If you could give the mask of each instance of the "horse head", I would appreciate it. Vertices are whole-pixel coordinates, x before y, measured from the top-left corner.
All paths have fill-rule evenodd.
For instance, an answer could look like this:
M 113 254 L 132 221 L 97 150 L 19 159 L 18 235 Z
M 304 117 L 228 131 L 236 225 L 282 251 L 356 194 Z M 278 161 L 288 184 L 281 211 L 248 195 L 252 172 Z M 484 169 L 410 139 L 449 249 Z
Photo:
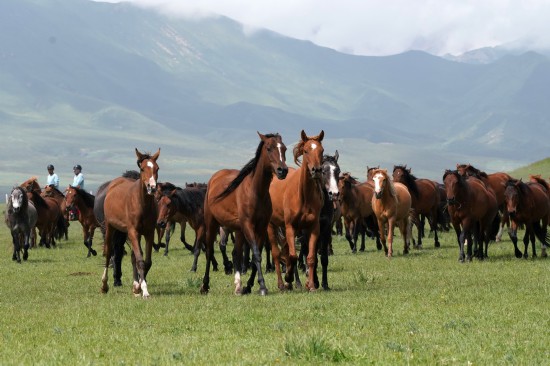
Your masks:
M 517 210 L 521 200 L 521 187 L 522 181 L 515 179 L 511 179 L 506 182 L 504 194 L 505 198 L 506 209 L 510 217 L 510 218 L 514 219 L 516 215 Z
M 281 136 L 278 134 L 272 134 L 264 135 L 258 132 L 257 132 L 262 142 L 262 148 L 264 149 L 265 155 L 269 161 L 273 171 L 278 179 L 285 179 L 288 173 L 288 168 L 286 164 L 286 147 L 282 140 Z
M 464 179 L 462 175 L 460 174 L 458 170 L 446 170 L 443 176 L 443 180 L 445 188 L 447 205 L 451 206 L 453 205 L 457 205 L 458 202 L 456 198 L 457 194 L 459 194 L 460 185 L 462 184 Z
M 21 187 L 15 187 L 12 191 L 10 195 L 11 209 L 13 209 L 13 212 L 18 213 L 21 209 L 21 211 L 25 209 L 25 205 L 27 204 L 28 200 L 26 193 L 25 193 Z
M 390 180 L 386 169 L 377 169 L 373 171 L 373 179 L 375 187 L 374 192 L 376 199 L 381 199 L 386 189 L 389 189 L 391 195 L 395 197 L 395 192 L 392 185 Z
M 335 201 L 338 199 L 339 193 L 339 184 L 338 184 L 340 172 L 340 168 L 338 164 L 338 159 L 339 155 L 337 149 L 334 156 L 325 155 L 323 158 L 322 172 L 324 184 L 330 200 Z
M 154 155 L 144 154 L 140 153 L 136 147 L 135 151 L 138 159 L 137 164 L 140 170 L 140 177 L 142 184 L 146 187 L 147 194 L 152 195 L 156 191 L 158 176 L 158 172 L 159 168 L 156 162 L 160 154 L 160 147 Z
M 319 135 L 311 137 L 306 135 L 305 131 L 301 130 L 301 140 L 294 146 L 294 159 L 296 164 L 300 165 L 299 157 L 303 155 L 303 161 L 308 171 L 313 179 L 320 179 L 322 175 L 322 164 L 324 149 L 321 143 L 324 137 L 324 131 L 322 130 Z
M 160 197 L 157 202 L 158 215 L 157 220 L 157 226 L 160 228 L 166 228 L 168 222 L 171 217 L 176 213 L 177 209 L 176 205 L 174 201 L 173 197 L 176 193 L 176 189 L 175 189 L 168 193 L 163 193 Z

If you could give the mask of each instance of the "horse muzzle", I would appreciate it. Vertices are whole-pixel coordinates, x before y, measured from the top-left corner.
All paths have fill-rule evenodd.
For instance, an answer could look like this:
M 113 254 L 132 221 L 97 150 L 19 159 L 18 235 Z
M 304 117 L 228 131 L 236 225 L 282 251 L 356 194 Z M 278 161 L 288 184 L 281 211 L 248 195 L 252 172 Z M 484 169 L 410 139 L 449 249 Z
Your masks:
M 317 167 L 312 167 L 310 171 L 311 177 L 314 179 L 320 179 L 322 176 L 322 169 L 321 167 L 315 168 Z
M 288 173 L 288 167 L 278 167 L 276 170 L 276 175 L 279 180 L 281 180 L 285 179 Z
M 152 186 L 148 184 L 146 187 L 147 191 L 147 194 L 151 195 L 155 193 L 156 191 L 156 185 L 154 186 Z
M 159 221 L 158 223 L 157 221 L 157 226 L 162 229 L 165 229 L 167 225 L 166 221 Z
M 377 191 L 379 192 L 375 192 L 375 195 L 376 199 L 381 199 L 383 194 L 383 191 Z
M 457 202 L 455 198 L 453 197 L 451 198 L 447 198 L 446 203 L 447 201 L 447 205 L 452 206 L 457 204 Z
M 329 200 L 334 201 L 338 201 L 339 196 L 339 192 L 334 192 L 328 191 L 328 194 Z
M 515 210 L 511 211 L 508 211 L 508 214 L 511 219 L 515 219 L 517 214 Z

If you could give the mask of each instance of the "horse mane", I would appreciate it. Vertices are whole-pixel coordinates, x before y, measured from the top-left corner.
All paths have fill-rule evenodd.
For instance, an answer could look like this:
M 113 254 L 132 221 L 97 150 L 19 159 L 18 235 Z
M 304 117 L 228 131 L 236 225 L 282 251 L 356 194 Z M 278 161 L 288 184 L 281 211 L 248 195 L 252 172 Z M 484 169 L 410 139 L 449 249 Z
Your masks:
M 52 185 L 53 186 L 50 186 L 54 191 L 55 192 L 60 195 L 63 196 L 64 196 L 63 192 L 62 192 L 57 188 Z
M 459 170 L 451 170 L 447 169 L 444 174 L 443 177 L 443 182 L 447 176 L 451 174 L 456 176 L 458 181 L 458 184 L 462 186 L 465 186 L 466 184 L 466 177 L 462 176 L 458 171 Z
M 419 197 L 419 193 L 416 181 L 417 180 L 416 176 L 412 174 L 410 168 L 407 168 L 406 165 L 395 165 L 393 170 L 395 173 L 395 170 L 400 169 L 404 172 L 404 176 L 405 184 L 411 193 L 417 198 Z
M 541 185 L 545 188 L 547 192 L 550 192 L 550 187 L 547 181 L 541 177 L 540 173 L 539 175 L 529 175 L 530 180 L 540 184 Z
M 138 171 L 134 170 L 126 170 L 123 174 L 122 172 L 122 177 L 131 179 L 136 180 L 137 180 L 140 178 L 140 174 Z
M 530 209 L 535 206 L 534 198 L 529 185 L 521 180 L 516 179 L 512 178 L 506 182 L 506 187 L 514 187 L 517 191 L 520 198 L 524 200 L 526 204 L 526 209 Z M 519 206 L 521 204 L 521 200 L 518 203 Z M 535 184 L 535 182 L 532 183 Z
M 141 158 L 136 161 L 138 167 L 141 169 L 141 163 L 145 160 L 151 159 L 152 157 L 151 153 L 149 152 L 144 152 L 146 153 L 141 153 Z M 131 171 L 127 171 L 125 172 L 129 172 Z
M 356 177 L 353 177 L 350 172 L 345 172 L 343 173 L 342 174 L 341 179 L 352 184 L 358 184 L 359 182 Z
M 298 158 L 303 155 L 304 151 L 304 146 L 307 141 L 302 140 L 304 139 L 299 139 L 301 140 L 294 146 L 293 150 L 294 162 L 299 166 L 301 166 L 301 162 Z M 312 137 L 308 136 L 308 140 L 319 140 L 319 139 L 321 135 L 317 135 Z
M 327 155 L 323 155 L 323 159 L 322 161 L 323 163 L 327 162 L 332 163 L 336 165 L 338 165 L 337 162 L 337 160 L 335 156 Z
M 185 186 L 187 188 L 193 188 L 191 187 L 200 188 L 207 188 L 207 183 L 201 182 L 197 182 L 187 183 L 186 181 Z
M 77 194 L 82 198 L 84 202 L 87 207 L 94 207 L 95 196 L 82 189 L 75 187 L 71 187 L 76 190 Z
M 245 177 L 249 175 L 254 173 L 258 163 L 264 143 L 263 140 L 261 140 L 256 150 L 255 157 L 248 162 L 240 171 L 235 179 L 227 186 L 225 190 L 220 193 L 215 199 L 218 200 L 225 197 L 231 193 L 241 184 Z M 266 134 L 265 137 L 270 138 L 275 137 L 280 135 L 277 134 Z
M 44 199 L 39 193 L 35 191 L 28 192 L 31 193 L 33 198 L 33 202 L 35 203 L 37 209 L 40 208 L 47 208 L 49 207 Z

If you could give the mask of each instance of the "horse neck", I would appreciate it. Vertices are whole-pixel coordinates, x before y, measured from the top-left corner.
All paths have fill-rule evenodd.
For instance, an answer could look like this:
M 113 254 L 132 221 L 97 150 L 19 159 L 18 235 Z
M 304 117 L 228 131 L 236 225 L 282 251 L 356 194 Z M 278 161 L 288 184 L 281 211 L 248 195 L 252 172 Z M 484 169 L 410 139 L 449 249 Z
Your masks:
M 144 182 L 140 179 L 139 179 L 134 182 L 133 188 L 138 190 L 138 197 L 140 204 L 142 207 L 155 205 L 154 204 L 155 200 L 153 195 L 151 195 L 147 194 L 147 188 Z
M 302 202 L 306 202 L 310 199 L 314 197 L 323 197 L 323 193 L 322 180 L 312 178 L 307 166 L 306 162 L 303 162 L 302 166 L 300 170 L 300 186 L 299 195 Z
M 254 171 L 254 172 L 247 177 L 250 181 L 250 188 L 255 192 L 257 196 L 264 196 L 269 195 L 269 188 L 271 183 L 273 179 L 273 175 L 271 165 L 266 157 L 262 154 Z

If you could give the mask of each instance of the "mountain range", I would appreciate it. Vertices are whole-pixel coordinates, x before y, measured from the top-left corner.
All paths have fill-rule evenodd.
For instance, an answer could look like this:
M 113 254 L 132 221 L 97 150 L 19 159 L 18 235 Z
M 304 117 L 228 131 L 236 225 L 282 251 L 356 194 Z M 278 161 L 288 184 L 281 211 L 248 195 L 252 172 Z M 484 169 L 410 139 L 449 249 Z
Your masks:
M 124 3 L 103 3 L 84 0 L 7 0 L 0 2 L 0 120 L 2 124 L 0 186 L 8 187 L 35 175 L 45 181 L 47 163 L 54 164 L 64 186 L 72 182 L 72 165 L 80 163 L 91 188 L 136 166 L 134 149 L 153 152 L 161 147 L 159 179 L 182 185 L 186 182 L 205 181 L 219 168 L 241 168 L 253 155 L 259 141 L 256 132 L 279 132 L 288 146 L 287 161 L 292 162 L 291 149 L 303 128 L 310 136 L 325 130 L 325 150 L 332 155 L 338 149 L 341 168 L 363 179 L 367 166 L 379 165 L 391 170 L 394 164 L 407 164 L 417 176 L 440 180 L 444 170 L 466 161 L 486 171 L 510 170 L 549 156 L 550 118 L 550 60 L 546 55 L 530 51 L 519 53 L 499 51 L 483 62 L 464 62 L 460 58 L 440 57 L 417 51 L 382 57 L 354 56 L 264 30 L 246 32 L 243 25 L 222 16 L 201 19 L 179 18 Z

